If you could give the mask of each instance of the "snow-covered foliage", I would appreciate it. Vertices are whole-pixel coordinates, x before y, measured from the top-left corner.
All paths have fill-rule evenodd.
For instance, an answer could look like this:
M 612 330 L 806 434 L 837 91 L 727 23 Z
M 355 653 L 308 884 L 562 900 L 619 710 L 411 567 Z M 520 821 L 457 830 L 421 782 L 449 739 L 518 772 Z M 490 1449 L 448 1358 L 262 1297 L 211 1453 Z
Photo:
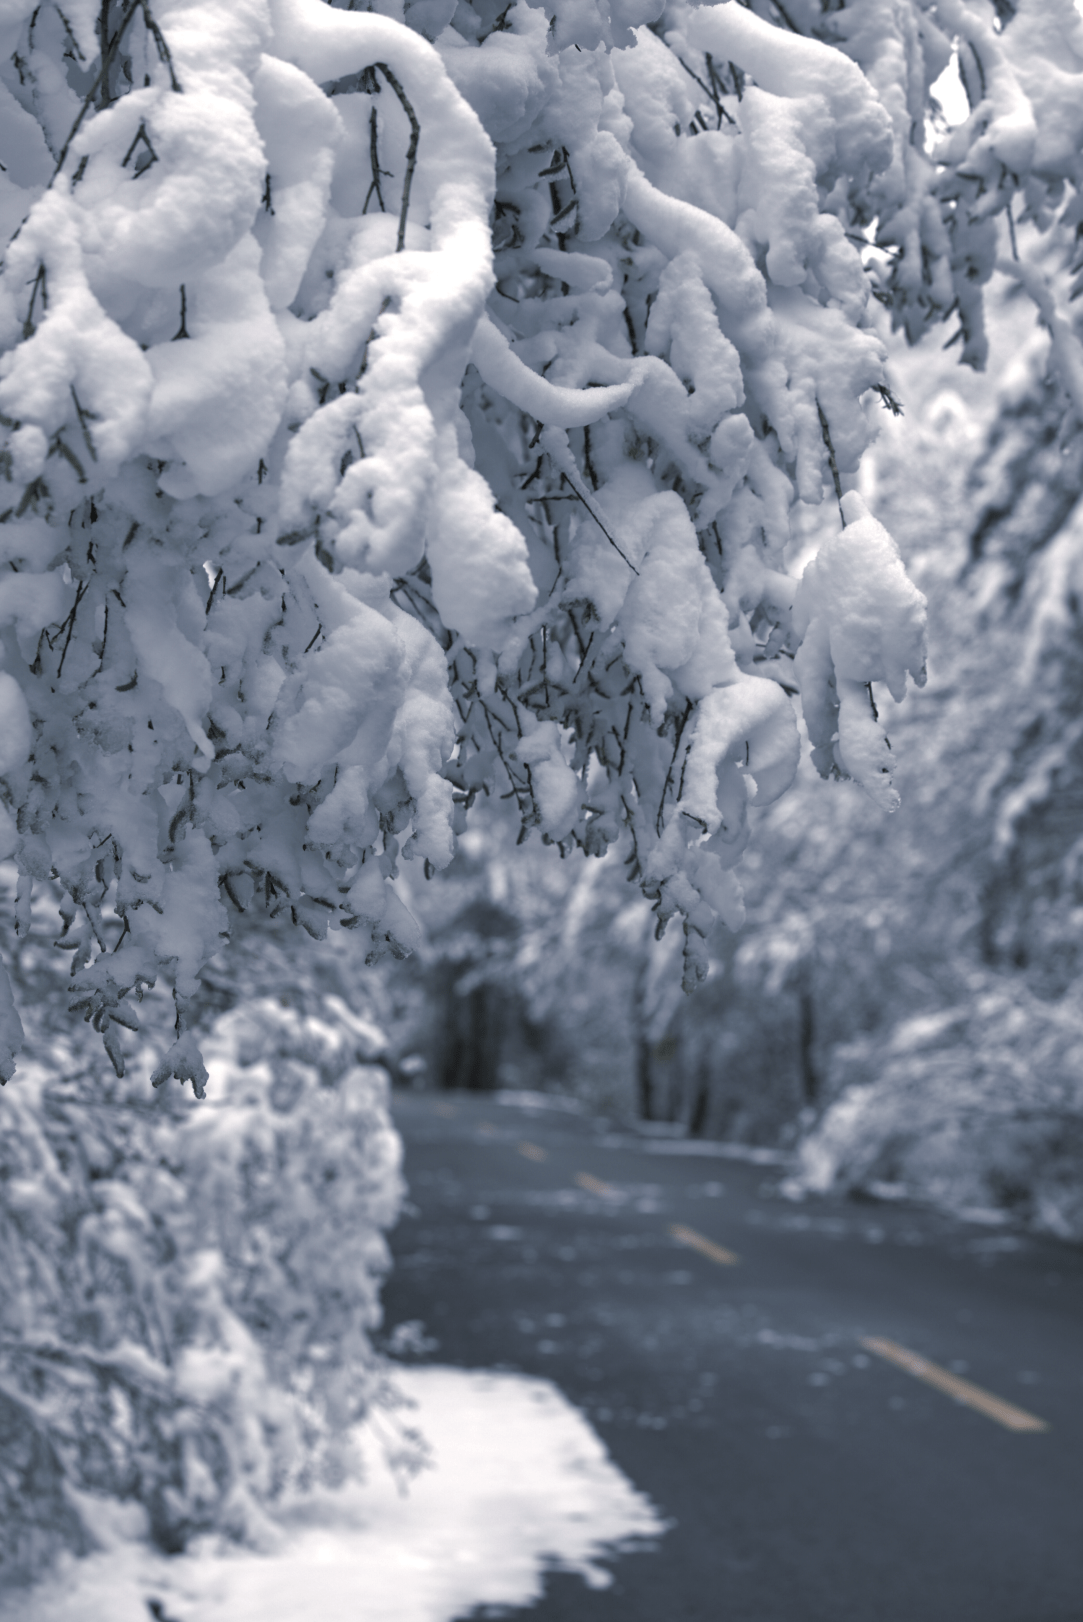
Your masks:
M 402 855 L 428 873 L 445 866 L 478 794 L 506 795 L 519 833 L 610 858 L 519 894 L 516 958 L 531 1018 L 581 1017 L 597 1056 L 656 1057 L 687 1028 L 698 1094 L 664 1102 L 716 1131 L 713 1004 L 678 1016 L 660 923 L 683 919 L 686 985 L 703 976 L 712 927 L 742 917 L 735 869 L 758 817 L 765 858 L 748 870 L 758 928 L 718 953 L 723 993 L 764 1014 L 811 1007 L 803 1097 L 827 1102 L 887 1053 L 912 1123 L 939 1120 L 960 1049 L 985 1042 L 978 1072 L 1007 1097 L 1041 1000 L 1076 983 L 1078 852 L 1059 809 L 1078 783 L 1078 548 L 1070 429 L 1083 420 L 1083 359 L 1071 314 L 1081 193 L 1083 26 L 1072 0 L 756 0 L 695 7 L 686 0 L 379 0 L 375 12 L 332 0 L 0 0 L 0 565 L 0 856 L 19 865 L 17 984 L 32 1033 L 26 1077 L 4 1095 L 3 1502 L 8 1567 L 38 1563 L 47 1524 L 79 1541 L 70 1490 L 135 1498 L 166 1545 L 211 1522 L 252 1532 L 268 1497 L 306 1472 L 337 1474 L 344 1425 L 372 1391 L 367 1339 L 398 1179 L 370 1038 L 319 985 L 291 997 L 274 926 L 355 929 L 361 957 L 408 951 L 418 933 L 394 886 Z M 891 476 L 922 496 L 925 529 L 970 541 L 970 584 L 941 617 L 944 725 L 926 749 L 896 708 L 909 676 L 923 680 L 922 604 L 881 521 L 905 510 L 858 476 L 889 391 L 877 302 L 912 341 L 954 312 L 966 362 L 985 363 L 984 291 L 999 266 L 1047 329 L 1050 379 L 1006 406 L 966 523 L 905 462 Z M 23 969 L 35 905 L 59 888 L 72 1004 L 102 1036 L 119 1081 L 104 1086 L 71 1035 L 43 1031 Z M 884 1178 L 896 1104 L 851 1090 L 825 1120 L 817 1178 Z M 914 750 L 914 803 L 925 830 L 883 846 L 880 811 L 896 803 L 885 723 Z M 1053 1090 L 1026 1107 L 1074 1111 L 1075 1024 L 1058 1013 L 1040 1053 Z M 833 834 L 818 779 L 784 799 L 798 763 L 797 695 L 819 772 L 854 778 L 875 804 L 832 797 Z M 172 988 L 177 1045 L 154 1065 L 131 1003 Z M 121 1083 L 131 1059 L 213 1093 L 204 1112 Z M 232 933 L 234 962 L 251 950 L 272 1000 L 239 1010 L 218 952 Z M 6 981 L 0 991 L 0 1079 L 10 1077 L 23 1033 Z M 953 129 L 930 98 L 954 61 L 971 109 Z M 953 445 L 918 444 L 926 479 L 948 484 Z M 569 985 L 580 952 L 606 935 L 604 974 Z M 622 841 L 646 898 L 614 901 Z M 980 781 L 958 765 L 991 738 L 997 749 Z M 885 996 L 881 967 L 902 935 L 910 942 Z M 619 1007 L 631 1037 L 614 1048 L 606 1022 Z M 852 930 L 822 928 L 826 906 L 840 905 Z M 736 1045 L 770 1064 L 747 1023 Z M 196 1039 L 213 1003 L 207 1067 Z M 1005 882 L 1033 861 L 1041 883 Z M 1049 476 L 1021 478 L 1033 452 Z
M 819 875 L 839 911 L 834 920 L 816 907 L 817 938 L 804 959 L 825 1007 L 820 1060 L 828 1110 L 807 1144 L 802 1173 L 812 1187 L 892 1185 L 954 1207 L 993 1209 L 1061 1236 L 1083 1236 L 1078 1190 L 1083 1162 L 1081 886 L 1079 806 L 1083 801 L 1079 611 L 1083 561 L 1083 438 L 1071 429 L 1051 338 L 1028 340 L 1025 313 L 1010 306 L 990 330 L 1009 364 L 984 432 L 950 393 L 933 402 L 928 427 L 880 457 L 879 492 L 937 608 L 931 622 L 932 672 L 926 713 L 891 719 L 915 773 L 913 803 L 888 842 L 848 821 L 840 841 L 820 822 Z M 943 526 L 940 556 L 919 557 L 921 510 L 908 481 L 915 436 L 940 469 L 934 487 Z M 860 989 L 861 1015 L 847 1026 L 830 1002 L 842 975 Z M 813 876 L 799 873 L 798 829 L 787 830 L 795 892 Z M 763 933 L 778 938 L 780 918 Z
M 175 1092 L 148 1095 L 144 1080 L 105 1080 L 71 1031 L 47 935 L 36 929 L 17 951 L 14 979 L 28 1007 L 32 1053 L 7 1096 L 0 1148 L 0 1523 L 0 1587 L 39 1574 L 56 1548 L 92 1545 L 98 1499 L 135 1505 L 158 1546 L 175 1551 L 200 1530 L 259 1540 L 268 1532 L 267 1511 L 283 1493 L 318 1482 L 334 1486 L 357 1467 L 348 1432 L 360 1416 L 385 1400 L 386 1377 L 368 1339 L 380 1318 L 378 1288 L 389 1261 L 382 1231 L 394 1221 L 401 1197 L 400 1146 L 387 1114 L 387 1072 L 368 1062 L 374 1028 L 352 1016 L 333 992 L 250 1000 L 213 1020 L 204 1041 L 215 1097 L 202 1105 Z M 410 1439 L 384 1427 L 406 1464 Z
M 1036 998 L 1020 977 L 995 976 L 958 1005 L 900 1020 L 891 1031 L 841 1044 L 832 1054 L 832 1083 L 838 1094 L 800 1148 L 794 1191 L 857 1190 L 886 1198 L 916 1196 L 963 1214 L 1018 1223 L 1077 1242 L 1083 1234 L 1083 1199 L 1079 1173 L 1083 1160 L 1083 1023 L 1076 999 L 1052 1003 Z
M 783 792 L 797 761 L 794 653 L 820 763 L 894 804 L 871 683 L 922 679 L 921 605 L 888 538 L 851 487 L 885 387 L 882 347 L 871 326 L 862 232 L 915 155 L 897 96 L 922 97 L 943 53 L 920 5 L 771 8 L 561 0 L 553 7 L 384 0 L 378 13 L 316 0 L 8 0 L 0 18 L 0 105 L 7 156 L 0 206 L 11 236 L 0 277 L 3 468 L 2 844 L 30 888 L 54 875 L 70 897 L 62 945 L 73 952 L 73 1006 L 95 1024 L 119 1072 L 140 989 L 164 975 L 174 988 L 178 1041 L 154 1072 L 206 1084 L 188 1010 L 200 970 L 245 908 L 282 912 L 319 937 L 330 924 L 361 928 L 374 953 L 409 949 L 414 929 L 391 885 L 400 855 L 443 866 L 463 809 L 483 787 L 513 796 L 524 828 L 597 854 L 629 830 L 634 869 L 661 920 L 684 918 L 687 985 L 704 973 L 702 939 L 719 915 L 736 924 L 748 809 Z M 838 496 L 845 526 L 803 584 L 785 568 L 792 508 Z M 11 1074 L 20 1035 L 9 1007 L 1 1072 Z
M 487 829 L 449 871 L 451 885 L 416 886 L 409 898 L 429 936 L 419 959 L 454 962 L 457 985 L 497 979 L 530 1021 L 522 1041 L 509 1021 L 504 1084 L 568 1086 L 611 1112 L 648 1111 L 693 1131 L 765 1143 L 801 1143 L 800 1186 L 922 1197 L 1079 1238 L 1083 1230 L 1078 1194 L 1083 1158 L 1080 807 L 1083 803 L 1083 672 L 1078 610 L 1083 597 L 1083 435 L 1073 432 L 1050 348 L 1015 280 L 994 282 L 989 324 L 993 385 L 960 369 L 929 339 L 914 351 L 892 350 L 892 383 L 908 410 L 879 441 L 861 481 L 867 497 L 897 536 L 909 572 L 930 600 L 930 681 L 919 698 L 879 706 L 900 762 L 901 812 L 889 822 L 853 786 L 825 784 L 804 764 L 793 791 L 759 817 L 742 869 L 749 917 L 737 936 L 717 929 L 709 941 L 713 973 L 694 999 L 673 998 L 664 956 L 671 940 L 653 943 L 636 900 L 609 863 L 544 862 L 553 852 L 513 853 L 509 836 Z M 480 896 L 507 916 L 486 958 L 467 928 Z

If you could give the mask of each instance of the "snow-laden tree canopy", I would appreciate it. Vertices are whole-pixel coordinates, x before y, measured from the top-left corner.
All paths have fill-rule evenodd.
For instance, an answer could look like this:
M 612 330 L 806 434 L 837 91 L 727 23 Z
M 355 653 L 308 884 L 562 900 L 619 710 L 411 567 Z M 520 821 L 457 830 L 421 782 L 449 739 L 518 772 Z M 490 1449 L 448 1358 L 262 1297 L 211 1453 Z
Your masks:
M 17 859 L 24 918 L 37 880 L 61 884 L 75 1008 L 93 1021 L 119 1071 L 133 996 L 163 973 L 175 988 L 177 1040 L 154 1076 L 206 1079 L 186 1013 L 200 971 L 246 908 L 283 912 L 318 937 L 332 924 L 363 929 L 376 951 L 409 949 L 414 925 L 391 885 L 400 856 L 441 867 L 479 790 L 513 798 L 526 831 L 597 854 L 628 830 L 632 870 L 665 920 L 684 919 L 688 985 L 703 972 L 702 939 L 719 915 L 736 924 L 749 809 L 784 792 L 797 764 L 796 690 L 820 770 L 850 775 L 891 808 L 891 750 L 876 717 L 875 683 L 897 696 L 923 673 L 923 602 L 853 485 L 888 389 L 869 298 L 889 303 L 911 337 L 957 310 L 967 360 L 982 362 L 981 291 L 1008 239 L 997 216 L 1073 226 L 1078 216 L 1083 28 L 1070 0 L 873 0 L 687 4 L 682 0 L 414 0 L 367 11 L 311 0 L 1 0 L 0 11 L 0 214 L 8 241 L 0 277 L 1 496 L 0 855 Z M 1083 360 L 1053 285 L 1019 257 L 1010 260 L 1054 334 L 1058 364 L 1083 416 Z M 840 521 L 800 580 L 786 570 L 794 507 L 829 502 Z M 928 95 L 955 41 L 973 113 L 944 139 Z M 12 1074 L 20 1024 L 7 992 L 1 1075 Z

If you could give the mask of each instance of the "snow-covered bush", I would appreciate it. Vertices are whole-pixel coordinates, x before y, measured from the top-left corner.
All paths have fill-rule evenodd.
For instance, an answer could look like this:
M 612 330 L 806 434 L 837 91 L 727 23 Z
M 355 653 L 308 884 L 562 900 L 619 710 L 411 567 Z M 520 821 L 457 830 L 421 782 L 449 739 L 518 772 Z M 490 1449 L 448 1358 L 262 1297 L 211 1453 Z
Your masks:
M 959 1006 L 902 1021 L 891 1031 L 842 1045 L 833 1053 L 832 1082 L 838 1095 L 801 1146 L 794 1183 L 796 1192 L 833 1189 L 929 1200 L 961 1214 L 1015 1222 L 1077 1242 L 1083 1234 L 1083 1082 L 1083 1023 L 1076 1002 L 1040 1003 L 1018 978 L 990 976 L 984 988 Z
M 349 1437 L 356 1420 L 388 1399 L 385 1374 L 368 1338 L 381 1317 L 377 1292 L 389 1260 L 382 1232 L 394 1221 L 401 1196 L 400 1147 L 387 1112 L 387 1072 L 365 1061 L 376 1033 L 332 994 L 321 1000 L 300 975 L 283 998 L 250 999 L 213 1019 L 203 1037 L 215 1091 L 205 1104 L 102 1075 L 67 1027 L 62 989 L 46 943 L 30 935 L 18 951 L 14 976 L 28 1006 L 32 1054 L 6 1096 L 0 1158 L 0 1584 L 36 1575 L 56 1547 L 83 1548 L 93 1536 L 96 1501 L 128 1502 L 143 1511 L 149 1533 L 168 1550 L 203 1530 L 259 1539 L 269 1530 L 267 1511 L 282 1494 L 316 1481 L 335 1484 L 357 1466 Z

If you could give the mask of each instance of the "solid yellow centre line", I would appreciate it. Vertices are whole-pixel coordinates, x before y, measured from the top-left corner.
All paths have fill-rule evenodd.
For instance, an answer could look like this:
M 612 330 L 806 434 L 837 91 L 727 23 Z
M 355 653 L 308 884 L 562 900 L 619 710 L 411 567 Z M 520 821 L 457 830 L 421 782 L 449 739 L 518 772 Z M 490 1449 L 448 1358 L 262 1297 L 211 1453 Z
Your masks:
M 547 1151 L 542 1147 L 527 1141 L 518 1143 L 518 1149 L 521 1155 L 532 1161 L 541 1162 L 547 1160 Z
M 740 1258 L 736 1253 L 719 1245 L 692 1229 L 680 1224 L 674 1224 L 669 1227 L 670 1235 L 680 1243 L 696 1250 L 713 1261 L 721 1265 L 738 1265 Z
M 1047 1422 L 992 1394 L 888 1339 L 880 1337 L 866 1337 L 860 1342 L 864 1348 L 936 1389 L 1009 1429 L 1018 1432 L 1043 1432 L 1049 1429 Z
M 587 1191 L 599 1195 L 612 1195 L 615 1191 L 613 1186 L 587 1173 L 578 1173 L 575 1179 L 578 1186 Z

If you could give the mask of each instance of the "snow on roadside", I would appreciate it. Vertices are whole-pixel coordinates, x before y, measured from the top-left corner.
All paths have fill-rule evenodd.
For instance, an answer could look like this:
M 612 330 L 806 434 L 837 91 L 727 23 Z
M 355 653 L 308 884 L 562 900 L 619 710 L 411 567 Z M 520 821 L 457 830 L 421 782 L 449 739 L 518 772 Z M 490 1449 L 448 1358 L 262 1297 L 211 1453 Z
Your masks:
M 549 1381 L 517 1375 L 430 1367 L 397 1372 L 396 1385 L 417 1405 L 410 1421 L 423 1431 L 433 1451 L 433 1463 L 400 1495 L 370 1432 L 363 1437 L 371 1467 L 365 1483 L 315 1497 L 281 1517 L 282 1543 L 266 1554 L 208 1542 L 182 1556 L 166 1557 L 115 1530 L 109 1545 L 87 1559 L 68 1559 L 56 1575 L 29 1591 L 0 1601 L 0 1622 L 145 1622 L 152 1613 L 176 1622 L 299 1622 L 310 1617 L 337 1622 L 450 1622 L 482 1605 L 527 1606 L 540 1596 L 546 1569 L 570 1570 L 596 1589 L 612 1581 L 600 1560 L 660 1536 L 667 1528 L 652 1505 L 613 1464 L 589 1423 Z
M 899 1021 L 888 1034 L 876 1031 L 835 1047 L 827 1079 L 832 1102 L 803 1141 L 782 1192 L 798 1200 L 806 1193 L 861 1190 L 878 1198 L 913 1198 L 987 1225 L 1006 1222 L 1075 1242 L 1083 1238 L 1083 1198 L 1079 1169 L 1083 1159 L 1083 1021 L 1076 998 L 1040 999 L 1015 976 L 988 974 L 959 1005 Z

